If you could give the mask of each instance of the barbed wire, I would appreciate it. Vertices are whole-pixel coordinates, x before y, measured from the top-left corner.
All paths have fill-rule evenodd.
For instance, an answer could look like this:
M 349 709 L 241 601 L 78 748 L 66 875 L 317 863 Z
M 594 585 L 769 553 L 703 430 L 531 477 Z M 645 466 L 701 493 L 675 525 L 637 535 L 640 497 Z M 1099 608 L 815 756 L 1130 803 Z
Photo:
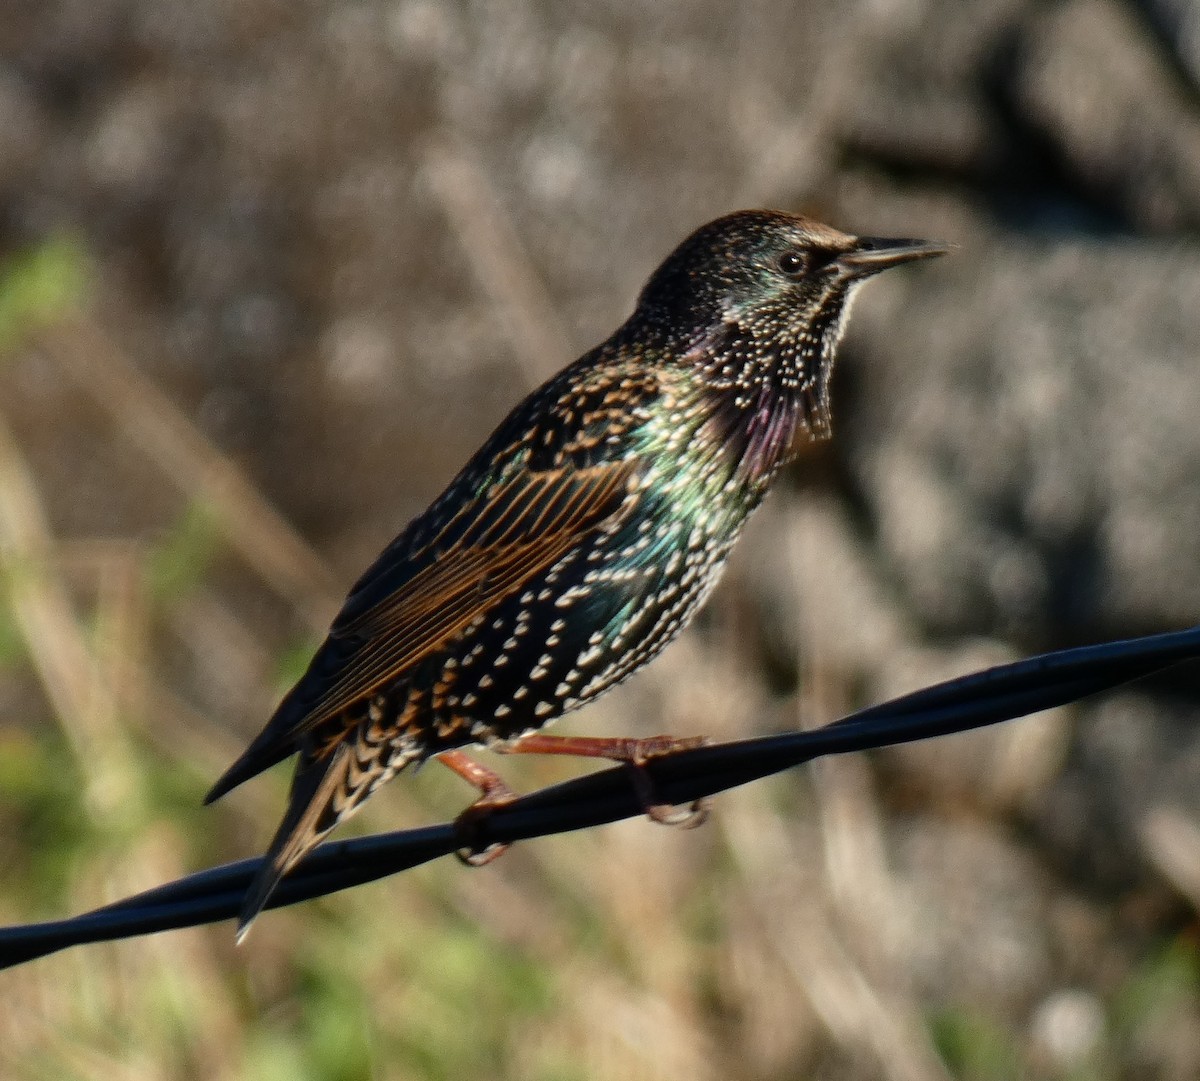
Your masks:
M 684 805 L 824 756 L 860 751 L 969 730 L 1057 707 L 1200 657 L 1200 628 L 1047 653 L 943 682 L 855 713 L 821 728 L 700 747 L 655 759 L 645 764 L 657 797 L 665 803 Z M 262 861 L 255 858 L 212 868 L 68 919 L 0 928 L 0 970 L 74 946 L 199 925 L 236 917 L 245 891 Z M 283 907 L 377 880 L 460 850 L 465 840 L 454 822 L 322 844 L 283 880 L 266 907 Z M 643 814 L 643 803 L 624 766 L 619 766 L 534 792 L 473 822 L 471 842 L 481 848 L 583 829 Z

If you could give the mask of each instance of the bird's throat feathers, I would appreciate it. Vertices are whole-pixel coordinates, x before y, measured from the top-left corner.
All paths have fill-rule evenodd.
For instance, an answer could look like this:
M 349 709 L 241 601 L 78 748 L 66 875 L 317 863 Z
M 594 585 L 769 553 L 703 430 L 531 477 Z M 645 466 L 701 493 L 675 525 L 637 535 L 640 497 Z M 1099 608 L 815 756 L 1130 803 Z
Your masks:
M 744 445 L 740 458 L 740 468 L 750 478 L 756 481 L 769 479 L 783 462 L 793 442 L 799 415 L 799 406 L 792 396 L 771 395 L 764 387 L 759 392 L 757 405 L 753 408 L 744 429 Z
M 787 457 L 801 423 L 802 407 L 801 397 L 789 389 L 781 392 L 762 386 L 754 390 L 742 401 L 725 396 L 714 400 L 712 413 L 700 432 L 701 440 L 713 445 L 728 462 L 734 475 L 753 487 L 766 487 Z
M 828 386 L 836 337 L 830 340 L 821 335 L 773 343 L 765 349 L 738 323 L 729 322 L 715 335 L 694 348 L 690 354 L 709 416 L 699 433 L 702 440 L 718 445 L 735 461 L 742 478 L 754 484 L 767 483 L 787 457 L 799 432 L 815 441 L 830 437 L 831 421 Z

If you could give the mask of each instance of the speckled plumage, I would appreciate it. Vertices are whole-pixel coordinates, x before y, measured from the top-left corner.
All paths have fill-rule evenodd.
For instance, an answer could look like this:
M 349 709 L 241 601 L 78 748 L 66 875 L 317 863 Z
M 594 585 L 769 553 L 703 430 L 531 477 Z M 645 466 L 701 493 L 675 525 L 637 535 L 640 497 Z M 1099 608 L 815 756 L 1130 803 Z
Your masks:
M 748 516 L 764 497 L 799 428 L 818 438 L 829 434 L 828 381 L 850 296 L 861 281 L 882 268 L 945 250 L 922 242 L 861 240 L 798 216 L 750 210 L 716 220 L 687 238 L 652 276 L 627 323 L 520 403 L 439 497 L 395 539 L 355 585 L 307 672 L 281 703 L 266 728 L 210 792 L 210 801 L 285 757 L 300 755 L 289 808 L 242 914 L 243 929 L 261 908 L 280 877 L 375 789 L 407 765 L 467 744 L 514 740 L 599 695 L 656 655 L 690 619 L 712 589 Z

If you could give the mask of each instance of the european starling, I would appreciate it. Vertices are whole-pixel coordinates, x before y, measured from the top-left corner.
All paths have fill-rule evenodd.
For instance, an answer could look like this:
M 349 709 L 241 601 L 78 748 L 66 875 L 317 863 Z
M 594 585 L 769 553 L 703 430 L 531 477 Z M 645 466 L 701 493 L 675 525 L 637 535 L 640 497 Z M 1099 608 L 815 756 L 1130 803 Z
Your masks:
M 861 282 L 887 267 L 944 253 L 945 245 L 920 241 L 857 238 L 800 216 L 749 210 L 711 221 L 687 238 L 651 276 L 630 318 L 611 336 L 522 400 L 428 509 L 412 521 L 356 583 L 311 664 L 260 734 L 207 795 L 208 803 L 275 763 L 298 753 L 289 807 L 240 912 L 240 938 L 284 875 L 380 785 L 404 768 L 436 756 L 484 792 L 475 809 L 512 798 L 502 780 L 461 753 L 464 746 L 590 754 L 635 762 L 696 740 L 565 740 L 533 734 L 546 723 L 594 699 L 649 661 L 687 624 L 717 582 L 732 546 L 789 454 L 798 431 L 818 440 L 830 434 L 829 379 L 850 300 Z

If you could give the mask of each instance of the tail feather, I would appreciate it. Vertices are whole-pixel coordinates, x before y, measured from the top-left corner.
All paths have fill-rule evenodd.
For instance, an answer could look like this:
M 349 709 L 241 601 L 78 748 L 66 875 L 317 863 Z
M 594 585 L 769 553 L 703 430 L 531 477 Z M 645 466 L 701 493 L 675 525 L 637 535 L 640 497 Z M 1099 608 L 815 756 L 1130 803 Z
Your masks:
M 246 781 L 296 753 L 297 748 L 293 745 L 284 744 L 275 746 L 267 750 L 257 750 L 253 745 L 234 762 L 221 776 L 204 797 L 203 804 L 209 805 Z
M 261 732 L 223 774 L 204 797 L 205 806 L 212 803 L 243 783 L 294 754 L 300 749 L 301 737 L 300 730 L 306 709 L 298 694 L 299 685 L 285 697 Z
M 302 764 L 293 783 L 288 810 L 270 845 L 262 865 L 246 892 L 240 912 L 236 941 L 240 943 L 284 876 L 347 816 L 357 807 L 362 798 L 353 779 L 351 767 L 355 757 L 352 747 L 344 742 L 329 757 Z
M 268 766 L 298 751 L 299 758 L 286 813 L 246 894 L 239 914 L 238 941 L 242 941 L 255 917 L 263 910 L 282 878 L 380 786 L 404 768 L 429 756 L 428 737 L 410 721 L 416 703 L 407 700 L 404 711 L 384 724 L 368 710 L 364 717 L 339 719 L 345 726 L 338 732 L 304 731 L 297 740 L 290 714 L 293 698 L 289 695 L 261 736 L 215 785 L 209 796 L 209 802 Z
M 264 727 L 242 754 L 217 781 L 204 798 L 204 804 L 210 804 L 248 780 L 301 750 L 313 726 L 310 722 L 310 713 L 314 705 L 331 685 L 341 677 L 343 669 L 361 643 L 357 640 L 331 639 L 325 641 L 315 654 L 304 675 L 283 698 Z

